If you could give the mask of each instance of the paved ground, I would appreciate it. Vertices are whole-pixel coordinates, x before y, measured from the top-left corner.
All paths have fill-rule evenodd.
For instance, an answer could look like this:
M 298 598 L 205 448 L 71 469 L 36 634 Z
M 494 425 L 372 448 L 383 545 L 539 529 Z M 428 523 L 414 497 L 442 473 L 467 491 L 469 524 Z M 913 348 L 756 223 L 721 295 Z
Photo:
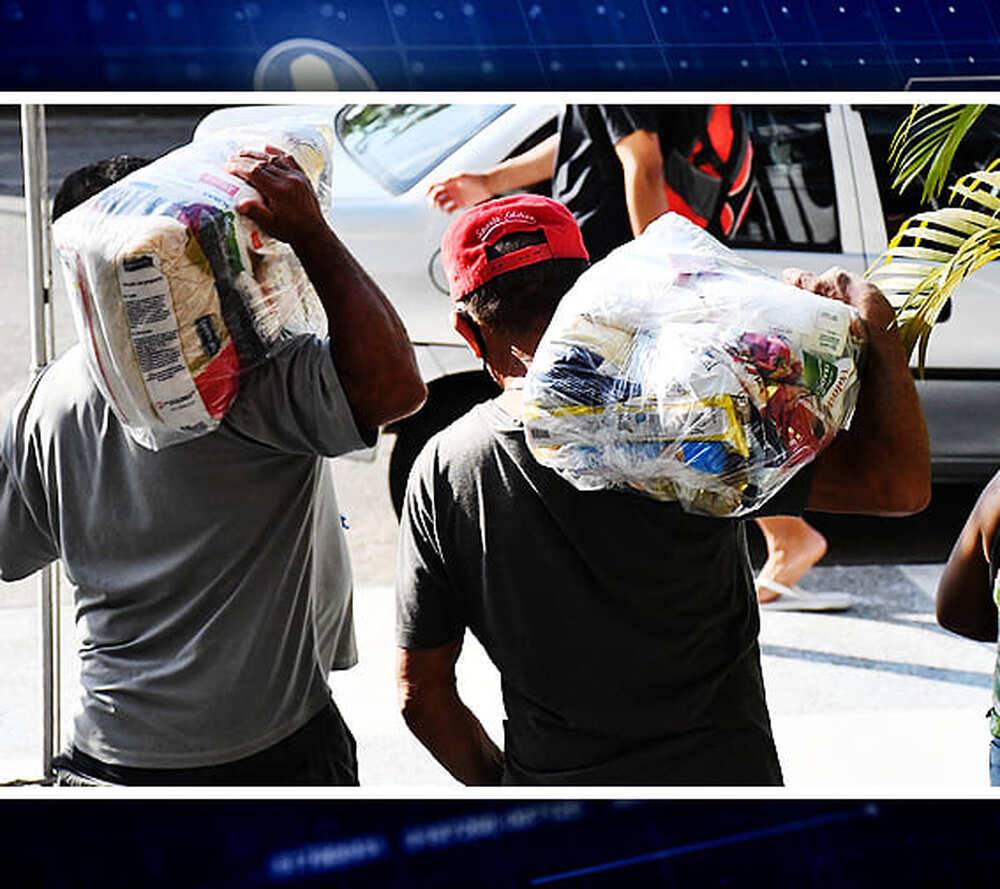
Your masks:
M 786 781 L 793 790 L 869 795 L 931 789 L 959 794 L 986 787 L 986 713 L 993 656 L 991 646 L 960 639 L 938 629 L 933 618 L 933 593 L 941 565 L 974 494 L 972 489 L 936 489 L 934 507 L 925 516 L 897 523 L 830 518 L 821 525 L 831 538 L 831 555 L 806 578 L 810 588 L 844 590 L 857 595 L 860 604 L 843 616 L 765 613 L 762 634 L 765 677 Z M 450 793 L 458 787 L 407 734 L 396 712 L 393 680 L 392 593 L 395 529 L 385 485 L 388 446 L 381 447 L 377 462 L 337 461 L 338 496 L 351 524 L 349 539 L 356 573 L 358 626 L 362 665 L 332 679 L 336 697 L 358 737 L 364 783 L 384 789 L 416 785 Z M 0 781 L 36 777 L 40 771 L 40 667 L 35 582 L 27 581 L 0 588 Z M 0 114 L 0 287 L 7 296 L 0 305 L 0 393 L 22 386 L 28 362 L 22 201 L 14 195 L 18 182 L 11 116 Z M 104 137 L 83 140 L 78 122 L 65 128 L 66 140 L 50 136 L 60 172 L 105 153 L 109 138 L 116 144 L 135 138 L 140 144 L 125 150 L 155 152 L 185 137 L 189 123 L 179 117 L 126 128 L 115 122 L 92 122 L 87 131 Z M 478 647 L 469 643 L 462 659 L 461 691 L 498 739 L 502 717 L 496 673 Z M 69 589 L 65 589 L 65 712 L 70 713 L 75 695 Z M 73 341 L 72 327 L 57 280 L 57 344 L 60 351 Z

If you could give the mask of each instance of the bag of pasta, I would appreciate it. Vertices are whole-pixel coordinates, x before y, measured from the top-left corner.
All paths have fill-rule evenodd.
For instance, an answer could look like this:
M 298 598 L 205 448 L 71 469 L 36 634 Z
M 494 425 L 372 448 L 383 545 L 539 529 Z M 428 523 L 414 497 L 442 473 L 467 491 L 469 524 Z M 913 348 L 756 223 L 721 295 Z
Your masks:
M 267 235 L 234 208 L 257 194 L 250 184 L 225 172 L 226 159 L 239 151 L 273 145 L 292 155 L 309 177 L 324 207 L 330 207 L 332 135 L 325 126 L 291 118 L 264 127 L 233 128 L 179 148 L 120 180 L 61 217 L 53 226 L 54 243 L 61 261 L 78 334 L 93 378 L 122 424 L 140 445 L 156 450 L 215 430 L 238 392 L 240 376 L 266 359 L 275 345 L 289 335 L 324 332 L 326 318 L 314 290 L 291 248 Z
M 684 218 L 671 212 L 652 223 L 640 237 L 623 246 L 585 272 L 562 301 L 531 363 L 524 390 L 526 438 L 535 457 L 581 489 L 628 488 L 661 500 L 678 500 L 687 511 L 714 516 L 742 516 L 758 508 L 849 424 L 856 402 L 865 344 L 864 328 L 853 307 L 790 286 L 742 259 Z

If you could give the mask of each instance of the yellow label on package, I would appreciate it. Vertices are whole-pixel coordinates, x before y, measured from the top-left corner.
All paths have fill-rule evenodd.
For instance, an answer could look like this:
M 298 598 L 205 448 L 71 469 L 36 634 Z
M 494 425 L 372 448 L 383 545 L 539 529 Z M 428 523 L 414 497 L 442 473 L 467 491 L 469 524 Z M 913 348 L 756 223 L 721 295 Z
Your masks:
M 722 443 L 731 451 L 747 458 L 750 453 L 745 431 L 733 396 L 725 393 L 700 399 L 688 399 L 669 402 L 659 402 L 654 398 L 603 405 L 573 405 L 548 408 L 529 402 L 524 404 L 524 419 L 533 421 L 605 414 L 612 415 L 614 425 L 608 424 L 608 431 L 632 441 L 713 441 Z

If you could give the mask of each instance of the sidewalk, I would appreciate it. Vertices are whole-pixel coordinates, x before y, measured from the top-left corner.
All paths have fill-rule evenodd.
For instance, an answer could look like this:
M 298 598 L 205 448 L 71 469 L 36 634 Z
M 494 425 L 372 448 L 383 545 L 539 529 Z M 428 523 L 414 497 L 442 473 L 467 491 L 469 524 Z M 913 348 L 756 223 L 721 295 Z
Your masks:
M 885 788 L 890 792 L 924 788 L 949 791 L 988 789 L 988 732 L 985 714 L 989 706 L 995 646 L 963 639 L 939 628 L 934 617 L 934 594 L 943 565 L 817 568 L 806 577 L 811 589 L 846 590 L 863 599 L 844 615 L 764 613 L 762 623 L 763 666 L 776 741 L 789 787 L 828 788 L 831 795 Z

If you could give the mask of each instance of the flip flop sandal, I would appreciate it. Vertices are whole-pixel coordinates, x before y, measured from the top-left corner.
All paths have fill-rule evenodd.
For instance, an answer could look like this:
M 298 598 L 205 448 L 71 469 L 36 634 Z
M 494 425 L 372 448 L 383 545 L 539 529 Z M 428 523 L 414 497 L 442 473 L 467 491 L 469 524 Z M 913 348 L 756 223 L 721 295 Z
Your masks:
M 761 610 L 776 611 L 829 612 L 845 611 L 851 607 L 853 600 L 849 594 L 836 592 L 826 592 L 820 593 L 808 591 L 797 586 L 790 587 L 773 580 L 758 579 L 756 583 L 758 587 L 778 593 L 778 597 L 759 604 Z

